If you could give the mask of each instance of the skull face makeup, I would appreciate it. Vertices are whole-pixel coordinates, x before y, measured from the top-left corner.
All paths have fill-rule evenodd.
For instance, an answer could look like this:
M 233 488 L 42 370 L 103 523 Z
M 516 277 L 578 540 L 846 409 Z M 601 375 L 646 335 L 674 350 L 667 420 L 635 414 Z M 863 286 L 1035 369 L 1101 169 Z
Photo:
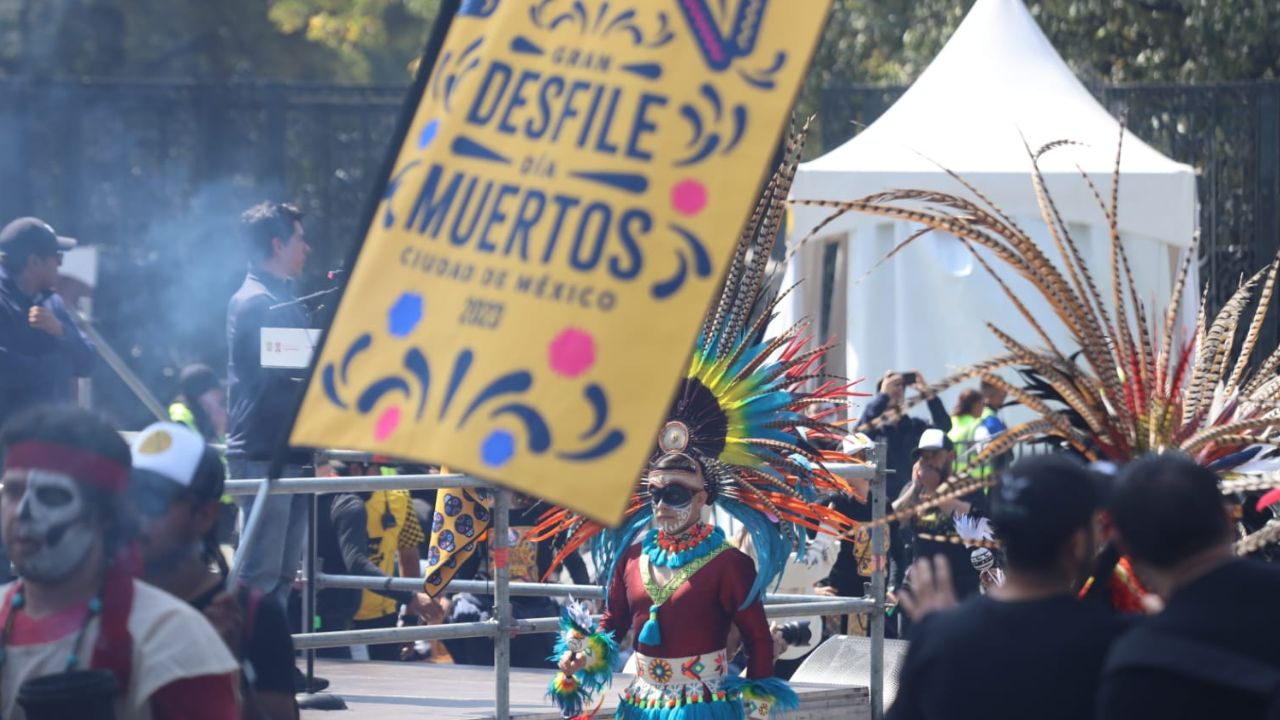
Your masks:
M 686 530 L 701 518 L 701 511 L 706 503 L 706 496 L 701 476 L 696 473 L 668 470 L 658 470 L 651 473 L 649 483 L 654 502 L 654 526 L 668 535 L 676 535 Z M 686 492 L 668 492 L 667 488 L 683 488 Z M 680 502 L 676 502 L 674 498 L 679 498 Z
M 80 565 L 99 537 L 92 524 L 84 492 L 77 482 L 63 474 L 39 469 L 11 470 L 4 475 L 4 504 L 17 503 L 16 508 L 5 508 L 4 516 L 11 526 L 4 529 L 7 549 L 21 577 L 38 582 L 55 582 L 66 577 Z

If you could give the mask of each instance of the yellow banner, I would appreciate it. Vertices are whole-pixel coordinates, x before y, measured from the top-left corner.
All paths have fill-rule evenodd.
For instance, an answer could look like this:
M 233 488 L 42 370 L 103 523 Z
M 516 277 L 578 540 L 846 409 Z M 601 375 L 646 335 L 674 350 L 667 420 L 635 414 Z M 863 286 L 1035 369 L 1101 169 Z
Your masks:
M 319 360 L 290 439 L 293 445 L 344 447 L 452 466 L 579 511 L 602 522 L 617 523 L 647 457 L 706 310 L 765 176 L 827 13 L 830 0 L 464 0 L 430 77 Z

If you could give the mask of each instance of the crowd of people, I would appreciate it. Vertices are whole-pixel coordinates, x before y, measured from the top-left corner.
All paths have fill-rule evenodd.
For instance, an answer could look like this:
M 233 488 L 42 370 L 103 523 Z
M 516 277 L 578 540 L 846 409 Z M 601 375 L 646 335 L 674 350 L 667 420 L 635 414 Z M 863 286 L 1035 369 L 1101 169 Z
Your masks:
M 245 236 L 256 258 L 227 308 L 227 381 L 208 365 L 183 368 L 166 421 L 148 427 L 127 444 L 107 420 L 72 406 L 76 380 L 91 370 L 95 350 L 55 291 L 60 254 L 76 245 L 37 218 L 19 218 L 0 231 L 0 453 L 5 461 L 0 505 L 3 545 L 15 576 L 0 589 L 0 718 L 59 718 L 56 699 L 113 698 L 117 718 L 298 718 L 295 693 L 322 691 L 326 682 L 299 674 L 290 635 L 306 624 L 326 631 L 483 620 L 493 615 L 493 597 L 391 589 L 320 591 L 314 618 L 300 618 L 296 578 L 305 547 L 310 497 L 278 494 L 236 507 L 225 493 L 226 479 L 263 478 L 286 433 L 305 372 L 262 366 L 262 328 L 309 328 L 314 321 L 292 290 L 309 254 L 300 211 L 287 204 L 263 203 L 244 213 Z M 886 373 L 855 428 L 886 448 L 891 506 L 903 514 L 877 550 L 864 527 L 845 534 L 817 595 L 862 596 L 881 552 L 888 556 L 890 633 L 911 641 L 890 718 L 1280 717 L 1280 635 L 1269 617 L 1280 588 L 1276 567 L 1233 558 L 1231 509 L 1223 505 L 1215 473 L 1175 454 L 1140 459 L 1109 478 L 1064 453 L 1021 460 L 976 456 L 1004 431 L 1005 390 L 989 381 L 961 393 L 950 414 L 919 371 Z M 704 626 L 701 617 L 667 612 L 658 636 L 658 600 L 640 570 L 667 556 L 636 543 L 638 524 L 619 554 L 605 626 L 621 640 L 630 633 L 642 663 L 659 651 L 703 658 L 701 632 L 721 648 L 732 619 L 743 635 L 751 679 L 772 683 L 779 633 L 765 625 L 748 555 L 710 548 L 720 592 L 729 620 Z M 385 579 L 421 576 L 437 517 L 437 494 L 388 490 L 324 495 L 317 503 L 318 560 L 322 572 Z M 700 512 L 723 492 L 702 457 L 681 445 L 652 467 L 642 507 L 652 506 L 653 536 L 722 541 Z M 554 569 L 566 533 L 540 533 L 546 505 L 519 497 L 510 515 L 514 580 L 539 581 Z M 375 645 L 354 654 L 376 660 L 442 659 L 471 664 L 493 663 L 492 641 L 474 638 L 433 645 Z M 292 450 L 283 476 L 395 474 L 393 462 L 319 464 L 311 452 Z M 1114 565 L 1140 579 L 1143 618 L 1099 593 Z M 555 635 L 524 636 L 513 644 L 513 665 L 555 668 Z M 864 488 L 824 494 L 820 503 L 857 524 L 872 520 Z M 242 546 L 241 584 L 227 585 L 228 554 L 237 542 L 237 523 L 264 514 L 253 542 Z M 487 578 L 491 570 L 487 545 L 479 540 L 452 577 Z M 585 584 L 613 578 L 611 565 L 592 575 L 578 553 L 560 557 L 572 582 Z M 514 600 L 517 618 L 559 615 L 551 599 Z M 962 496 L 948 491 L 961 478 L 998 481 Z M 569 651 L 558 663 L 570 676 L 587 668 L 586 659 Z M 908 388 L 925 400 L 928 421 L 908 412 Z M 755 538 L 755 562 L 776 562 L 767 543 Z M 682 577 L 679 563 L 658 568 L 671 583 Z M 866 633 L 865 618 L 833 630 Z M 651 676 L 628 692 L 656 693 Z M 59 678 L 56 693 L 41 690 L 49 676 Z M 352 658 L 352 648 L 321 653 Z

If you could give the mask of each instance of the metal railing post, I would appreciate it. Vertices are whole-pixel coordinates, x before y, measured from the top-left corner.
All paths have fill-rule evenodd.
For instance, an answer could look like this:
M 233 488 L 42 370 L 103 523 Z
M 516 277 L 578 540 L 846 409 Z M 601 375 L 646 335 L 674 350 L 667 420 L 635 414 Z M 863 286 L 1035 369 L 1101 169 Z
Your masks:
M 240 575 L 247 550 L 257 537 L 257 532 L 264 516 L 263 508 L 275 482 L 268 478 L 263 478 L 256 492 L 255 499 L 246 515 L 239 545 L 233 557 L 232 565 L 229 571 L 227 581 L 227 587 L 234 588 L 239 581 Z
M 870 618 L 870 716 L 871 720 L 883 720 L 885 711 L 884 702 L 884 659 L 886 584 L 889 560 L 885 545 L 887 528 L 877 524 L 871 531 L 871 544 L 874 559 L 871 588 L 874 605 Z M 872 517 L 875 522 L 881 520 L 885 515 L 887 501 L 886 455 L 884 443 L 877 443 L 874 452 L 876 473 L 871 483 Z
M 308 535 L 305 558 L 306 585 L 303 595 L 303 603 L 302 634 L 316 633 L 317 597 L 317 528 L 318 494 L 310 493 L 309 500 Z M 306 662 L 306 692 L 311 692 L 314 682 L 315 648 L 307 648 L 305 652 Z
M 511 497 L 508 490 L 496 488 L 493 508 L 493 536 L 491 544 L 495 583 L 494 614 L 497 625 L 494 641 L 495 679 L 496 688 L 495 701 L 495 720 L 510 720 L 510 655 L 511 631 L 516 627 L 513 622 L 509 581 L 509 514 Z

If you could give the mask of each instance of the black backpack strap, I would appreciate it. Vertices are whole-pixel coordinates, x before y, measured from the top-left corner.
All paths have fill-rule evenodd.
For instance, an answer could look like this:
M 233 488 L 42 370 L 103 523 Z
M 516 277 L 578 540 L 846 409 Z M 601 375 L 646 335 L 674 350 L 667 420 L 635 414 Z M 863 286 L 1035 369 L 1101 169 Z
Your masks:
M 1130 669 L 1158 669 L 1205 681 L 1223 687 L 1236 689 L 1268 697 L 1274 696 L 1280 689 L 1280 669 L 1245 655 L 1187 639 L 1137 630 L 1127 641 L 1121 640 L 1107 659 L 1104 672 L 1108 673 Z

